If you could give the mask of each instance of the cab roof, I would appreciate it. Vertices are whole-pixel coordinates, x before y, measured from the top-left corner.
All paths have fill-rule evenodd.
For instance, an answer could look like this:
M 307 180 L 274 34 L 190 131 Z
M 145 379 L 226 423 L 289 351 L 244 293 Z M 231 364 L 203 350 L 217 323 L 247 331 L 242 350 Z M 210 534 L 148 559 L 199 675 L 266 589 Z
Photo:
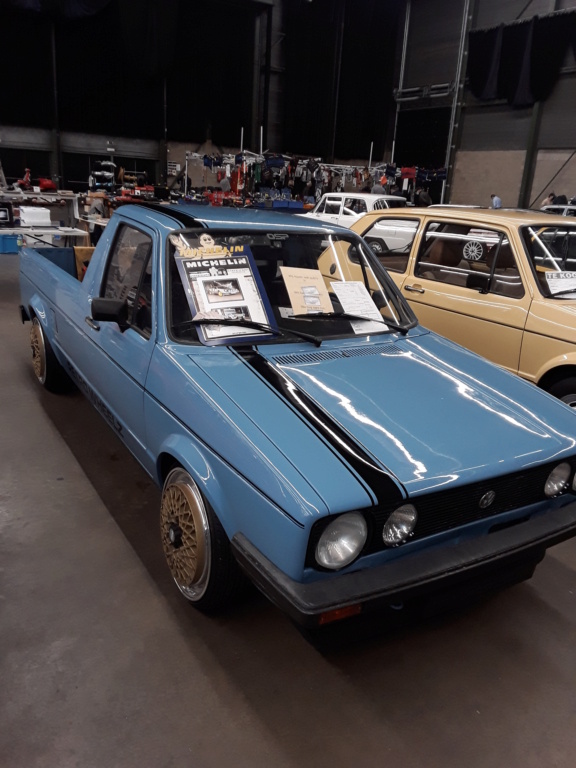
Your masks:
M 261 209 L 189 204 L 164 204 L 144 202 L 124 205 L 119 210 L 137 220 L 151 210 L 174 220 L 174 228 L 198 227 L 226 229 L 236 229 L 240 226 L 255 229 L 267 229 L 271 227 L 323 233 L 331 232 L 350 233 L 349 229 L 301 215 L 265 209 Z

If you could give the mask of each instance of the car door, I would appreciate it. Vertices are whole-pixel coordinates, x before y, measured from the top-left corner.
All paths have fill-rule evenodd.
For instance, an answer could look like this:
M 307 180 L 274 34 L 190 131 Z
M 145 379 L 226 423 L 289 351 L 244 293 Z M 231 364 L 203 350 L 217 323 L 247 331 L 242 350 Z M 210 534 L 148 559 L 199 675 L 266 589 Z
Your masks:
M 476 224 L 457 221 L 430 220 L 420 240 L 416 257 L 411 263 L 411 272 L 405 275 L 401 289 L 422 324 L 502 366 L 514 372 L 518 372 L 523 336 L 531 301 L 531 294 L 524 282 L 513 247 L 506 231 L 498 227 L 480 227 Z
M 327 195 L 322 199 L 318 205 L 318 207 L 306 215 L 315 218 L 335 224 L 337 224 L 340 216 L 342 205 L 342 200 L 340 197 Z
M 160 247 L 152 232 L 124 223 L 118 230 L 110 249 L 108 262 L 99 296 L 126 300 L 128 312 L 126 329 L 122 330 L 115 321 L 94 321 L 89 313 L 77 320 L 84 336 L 75 332 L 75 341 L 70 339 L 67 346 L 72 347 L 71 358 L 77 368 L 77 381 L 91 400 L 138 458 L 143 458 L 145 454 L 144 393 L 146 378 L 154 346 L 154 330 L 155 324 L 153 294 L 155 261 L 153 257 L 155 248 Z

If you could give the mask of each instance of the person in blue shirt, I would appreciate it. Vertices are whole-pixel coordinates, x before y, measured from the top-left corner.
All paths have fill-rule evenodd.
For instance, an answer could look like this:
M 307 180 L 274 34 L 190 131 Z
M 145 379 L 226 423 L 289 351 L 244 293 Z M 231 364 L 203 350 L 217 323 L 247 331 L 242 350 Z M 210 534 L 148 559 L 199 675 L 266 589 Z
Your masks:
M 502 207 L 502 203 L 501 198 L 497 195 L 492 193 L 491 197 L 492 203 L 491 207 L 495 209 L 500 208 Z

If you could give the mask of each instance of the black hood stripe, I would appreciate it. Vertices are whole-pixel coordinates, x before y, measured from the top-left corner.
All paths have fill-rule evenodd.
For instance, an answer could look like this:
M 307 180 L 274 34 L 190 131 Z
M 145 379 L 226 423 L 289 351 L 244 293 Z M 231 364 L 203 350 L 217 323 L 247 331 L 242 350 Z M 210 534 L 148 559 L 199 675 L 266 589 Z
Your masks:
M 280 370 L 253 349 L 237 349 L 236 350 L 248 364 L 280 394 L 289 401 L 305 421 L 316 428 L 339 456 L 354 469 L 371 491 L 378 506 L 399 503 L 405 498 L 401 484 L 393 479 L 390 473 L 378 466 L 370 455 L 344 430 L 303 391 Z

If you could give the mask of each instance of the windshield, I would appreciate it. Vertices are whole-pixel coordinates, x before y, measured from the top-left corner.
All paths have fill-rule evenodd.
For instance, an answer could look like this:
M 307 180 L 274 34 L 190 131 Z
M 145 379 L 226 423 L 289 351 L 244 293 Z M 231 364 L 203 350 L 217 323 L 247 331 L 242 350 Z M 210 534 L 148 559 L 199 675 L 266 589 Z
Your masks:
M 325 339 L 400 332 L 404 333 L 418 321 L 366 244 L 352 232 L 337 234 L 299 232 L 271 229 L 267 231 L 200 230 L 175 232 L 168 237 L 169 278 L 168 283 L 167 321 L 170 334 L 179 341 L 213 344 L 258 343 L 303 340 L 319 345 Z
M 522 228 L 522 236 L 528 257 L 542 295 L 550 297 L 576 298 L 576 226 L 543 226 L 534 225 Z

